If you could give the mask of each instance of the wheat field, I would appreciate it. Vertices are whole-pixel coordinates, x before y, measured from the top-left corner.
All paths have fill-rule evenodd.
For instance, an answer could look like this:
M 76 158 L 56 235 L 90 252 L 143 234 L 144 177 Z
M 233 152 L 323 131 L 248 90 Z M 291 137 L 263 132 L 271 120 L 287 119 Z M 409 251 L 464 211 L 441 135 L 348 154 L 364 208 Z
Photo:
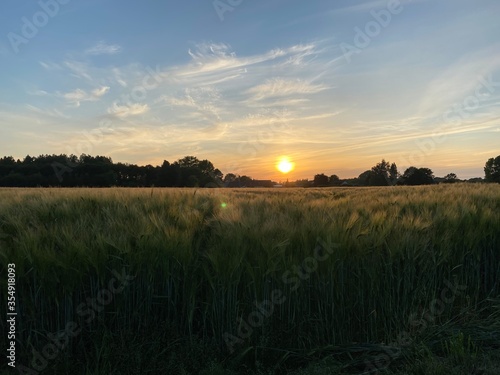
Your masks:
M 235 369 L 262 367 L 284 373 L 329 355 L 354 364 L 360 373 L 371 366 L 370 351 L 376 347 L 398 347 L 394 361 L 413 355 L 402 350 L 422 341 L 432 349 L 447 351 L 446 341 L 459 331 L 478 348 L 497 347 L 500 337 L 500 184 L 455 184 L 418 187 L 286 189 L 0 189 L 0 271 L 4 276 L 8 262 L 16 264 L 18 307 L 18 352 L 26 366 L 48 344 L 48 335 L 63 331 L 69 322 L 75 322 L 80 331 L 54 359 L 47 360 L 47 372 L 96 374 L 131 373 L 199 373 L 197 365 L 212 356 Z M 126 275 L 126 286 L 109 294 L 110 282 L 117 274 Z M 1 279 L 1 305 L 5 304 L 6 278 Z

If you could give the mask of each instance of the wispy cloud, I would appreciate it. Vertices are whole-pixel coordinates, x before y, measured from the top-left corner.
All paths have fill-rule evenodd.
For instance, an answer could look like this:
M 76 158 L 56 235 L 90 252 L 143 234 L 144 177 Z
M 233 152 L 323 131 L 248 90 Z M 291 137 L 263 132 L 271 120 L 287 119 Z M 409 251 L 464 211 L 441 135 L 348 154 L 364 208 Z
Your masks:
M 107 93 L 110 89 L 110 87 L 106 86 L 102 86 L 102 87 L 95 89 L 91 92 L 92 96 L 92 97 L 97 98 L 101 97 Z
M 27 104 L 26 107 L 29 110 L 40 115 L 61 119 L 68 119 L 71 118 L 60 111 L 56 109 L 42 109 L 38 107 L 31 105 Z
M 86 63 L 75 61 L 65 61 L 64 64 L 72 73 L 73 76 L 79 78 L 83 78 L 87 80 L 92 81 L 92 78 L 88 72 L 88 67 Z
M 98 43 L 91 47 L 86 50 L 85 49 L 85 54 L 88 55 L 113 55 L 118 53 L 122 51 L 122 47 L 116 44 L 108 44 L 104 41 L 99 41 Z
M 489 100 L 500 97 L 500 93 L 497 89 L 492 93 L 488 91 L 489 87 L 485 87 L 484 82 L 491 78 L 494 72 L 493 81 L 498 82 L 500 67 L 500 56 L 496 52 L 500 46 L 497 43 L 494 48 L 490 48 L 468 55 L 445 69 L 433 80 L 429 83 L 427 89 L 422 98 L 419 109 L 421 114 L 434 115 L 440 115 L 449 110 L 455 105 L 464 107 L 464 101 L 471 95 L 484 104 L 485 100 Z
M 39 61 L 39 63 L 44 69 L 49 70 L 58 70 L 62 68 L 61 65 L 57 64 L 58 63 L 49 62 Z
M 168 72 L 177 82 L 196 79 L 199 81 L 205 80 L 210 81 L 226 81 L 228 77 L 235 78 L 239 77 L 247 73 L 250 67 L 255 68 L 256 65 L 267 63 L 274 61 L 281 64 L 285 63 L 299 65 L 307 57 L 319 54 L 314 44 L 302 45 L 295 45 L 285 49 L 277 48 L 260 54 L 243 57 L 238 57 L 228 44 L 203 44 L 197 45 L 196 50 L 189 50 L 188 52 L 192 59 L 190 63 L 183 66 L 175 67 Z
M 222 124 L 221 116 L 229 112 L 224 108 L 225 104 L 221 94 L 218 90 L 212 87 L 203 87 L 199 88 L 191 88 L 185 89 L 183 95 L 179 96 L 164 96 L 158 100 L 180 111 L 184 108 L 188 111 L 179 112 L 179 118 L 183 118 L 190 121 L 192 125 L 200 123 L 207 129 L 222 131 L 224 127 Z
M 50 95 L 47 91 L 43 90 L 33 90 L 26 92 L 30 95 L 37 96 L 45 96 Z
M 271 98 L 284 97 L 295 95 L 315 94 L 328 88 L 323 85 L 314 85 L 308 82 L 298 79 L 290 80 L 292 79 L 275 78 L 268 80 L 264 83 L 247 90 L 247 93 L 251 95 L 251 100 L 258 101 L 266 100 Z
M 73 91 L 68 93 L 63 94 L 63 97 L 70 103 L 76 106 L 76 107 L 80 106 L 80 102 L 86 98 L 88 94 L 84 91 L 80 89 L 77 89 Z
M 93 90 L 89 93 L 81 89 L 77 89 L 71 92 L 66 93 L 61 96 L 69 103 L 77 107 L 81 106 L 81 102 L 88 101 L 96 101 L 107 93 L 111 88 L 107 86 L 103 86 Z
M 112 69 L 112 72 L 115 80 L 119 85 L 123 87 L 127 87 L 127 83 L 123 78 L 123 74 L 120 70 L 120 69 L 115 67 L 115 68 Z
M 308 44 L 302 45 L 296 45 L 289 48 L 288 51 L 289 56 L 286 59 L 285 65 L 301 66 L 312 61 L 317 58 L 320 52 L 319 52 L 314 44 Z
M 132 116 L 143 114 L 149 111 L 150 109 L 149 105 L 145 104 L 141 104 L 137 103 L 133 104 L 120 105 L 115 102 L 112 107 L 108 108 L 108 113 L 119 118 L 126 118 Z

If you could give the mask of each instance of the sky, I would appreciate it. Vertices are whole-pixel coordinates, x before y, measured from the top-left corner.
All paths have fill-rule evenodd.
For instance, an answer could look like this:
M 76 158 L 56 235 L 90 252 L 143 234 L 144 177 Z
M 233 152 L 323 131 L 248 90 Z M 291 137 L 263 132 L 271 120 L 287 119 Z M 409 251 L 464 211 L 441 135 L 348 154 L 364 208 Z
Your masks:
M 165 160 L 172 162 L 188 155 L 209 160 L 223 172 L 279 181 L 312 178 L 317 173 L 336 174 L 342 178 L 354 177 L 384 159 L 397 164 L 401 173 L 409 166 L 430 167 L 438 177 L 453 172 L 460 178 L 483 177 L 485 161 L 500 154 L 500 2 L 496 0 L 196 0 L 172 1 L 90 0 L 2 0 L 0 7 L 0 155 L 23 159 L 26 155 L 57 154 L 86 154 L 111 156 L 114 162 L 160 165 Z M 285 176 L 276 169 L 276 161 L 286 156 L 296 167 Z

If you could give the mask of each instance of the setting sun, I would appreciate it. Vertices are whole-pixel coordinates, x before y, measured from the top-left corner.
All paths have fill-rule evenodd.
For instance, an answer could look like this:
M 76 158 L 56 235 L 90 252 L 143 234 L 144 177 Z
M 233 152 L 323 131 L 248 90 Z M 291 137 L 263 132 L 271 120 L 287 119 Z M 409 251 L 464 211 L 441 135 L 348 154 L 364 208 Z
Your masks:
M 290 162 L 288 158 L 284 157 L 278 161 L 278 162 L 276 166 L 279 171 L 285 174 L 293 170 L 294 167 L 294 163 Z

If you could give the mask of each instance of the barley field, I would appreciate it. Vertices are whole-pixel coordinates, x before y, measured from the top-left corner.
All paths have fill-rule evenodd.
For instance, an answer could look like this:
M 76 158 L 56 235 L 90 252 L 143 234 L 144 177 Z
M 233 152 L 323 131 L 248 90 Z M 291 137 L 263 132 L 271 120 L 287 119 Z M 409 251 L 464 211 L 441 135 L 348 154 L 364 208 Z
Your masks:
M 6 311 L 7 264 L 15 264 L 16 276 L 18 364 L 41 373 L 108 374 L 184 374 L 287 373 L 308 374 L 375 373 L 381 369 L 400 374 L 449 374 L 449 368 L 456 368 L 456 374 L 470 374 L 478 368 L 488 375 L 500 370 L 487 355 L 500 348 L 500 184 L 449 184 L 420 187 L 284 189 L 0 189 L 0 262 L 2 311 Z M 74 330 L 55 351 L 45 350 L 54 336 L 67 331 L 68 323 Z M 432 371 L 421 363 L 432 354 L 433 358 L 446 358 L 451 367 L 432 362 Z M 2 332 L 8 328 L 2 318 Z

